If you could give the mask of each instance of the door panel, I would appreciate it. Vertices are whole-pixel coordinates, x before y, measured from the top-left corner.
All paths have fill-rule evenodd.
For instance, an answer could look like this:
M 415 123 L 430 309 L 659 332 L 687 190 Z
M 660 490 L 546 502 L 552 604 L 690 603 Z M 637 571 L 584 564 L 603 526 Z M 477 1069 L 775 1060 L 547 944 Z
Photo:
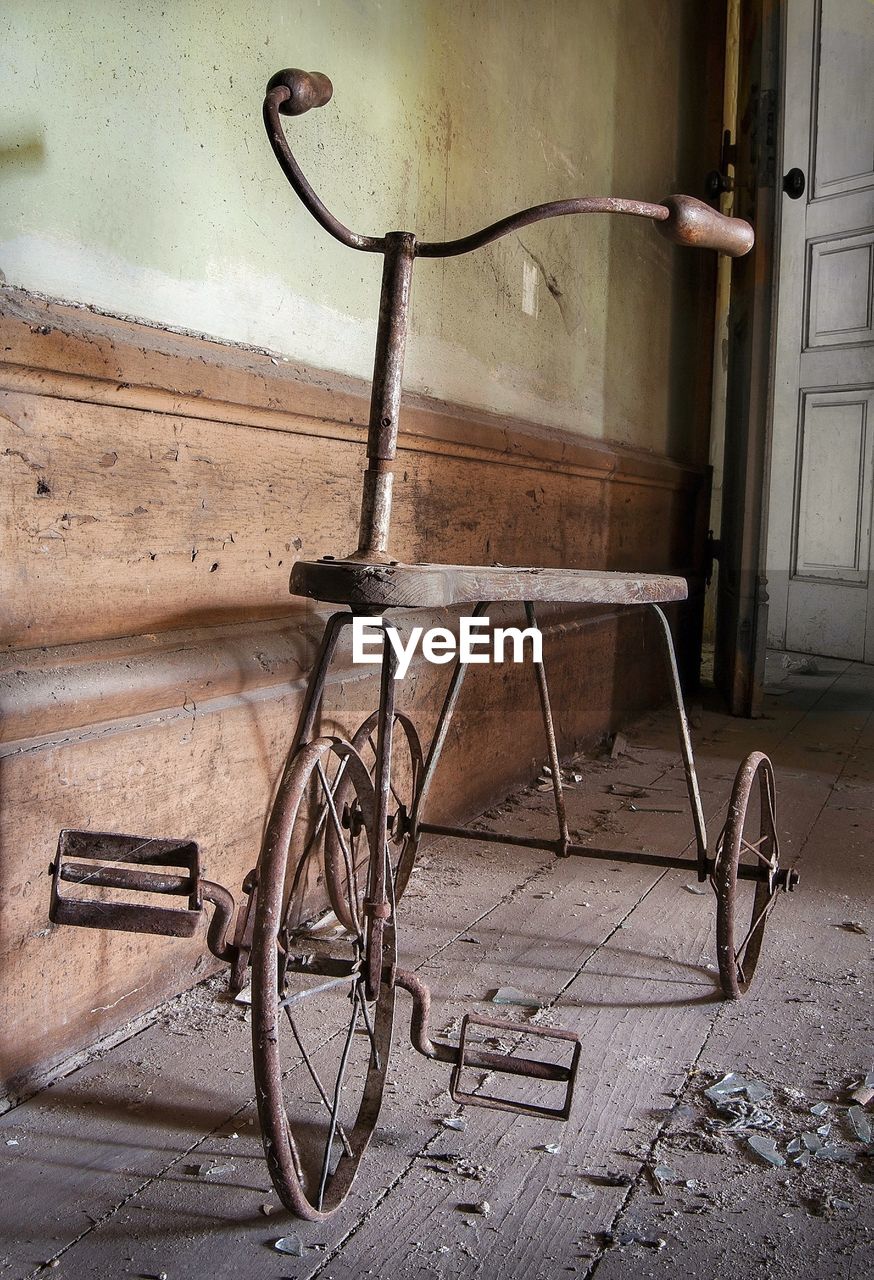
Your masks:
M 804 396 L 800 428 L 800 474 L 794 578 L 816 577 L 865 587 L 869 557 L 871 488 L 866 482 L 871 462 L 866 426 L 867 400 L 847 392 L 844 397 L 810 394 Z
M 821 0 L 814 6 L 809 65 L 813 74 L 814 94 L 811 185 L 816 199 L 870 186 L 874 173 L 874 99 L 872 92 L 871 0 Z M 795 19 L 808 25 L 807 15 L 796 15 Z
M 874 5 L 870 0 L 787 0 L 783 116 L 783 169 L 807 167 L 807 190 L 799 200 L 783 196 L 775 365 L 767 566 L 771 602 L 769 640 L 775 646 L 859 660 L 874 657 L 874 630 L 870 630 L 871 515 L 874 462 L 872 391 L 874 383 Z
M 823 239 L 810 245 L 809 275 L 810 290 L 806 347 L 810 348 L 845 343 L 870 343 L 874 335 L 872 331 L 872 266 L 874 262 L 874 230 L 860 235 L 848 235 Z

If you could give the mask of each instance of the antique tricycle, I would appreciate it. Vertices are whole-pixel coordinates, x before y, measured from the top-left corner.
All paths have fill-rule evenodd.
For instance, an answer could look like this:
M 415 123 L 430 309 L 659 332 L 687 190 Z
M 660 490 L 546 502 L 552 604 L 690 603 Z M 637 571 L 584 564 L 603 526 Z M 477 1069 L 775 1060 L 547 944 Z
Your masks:
M 328 233 L 350 248 L 384 257 L 358 548 L 348 555 L 294 564 L 291 592 L 342 607 L 327 622 L 274 799 L 257 865 L 246 878 L 239 911 L 230 892 L 202 877 L 195 842 L 64 831 L 53 868 L 51 919 L 62 923 L 191 937 L 210 902 L 209 948 L 231 964 L 231 989 L 241 991 L 251 970 L 254 1075 L 263 1141 L 272 1179 L 284 1204 L 305 1219 L 323 1218 L 338 1208 L 349 1190 L 378 1117 L 389 1066 L 397 992 L 412 997 L 411 1042 L 421 1054 L 450 1064 L 453 1100 L 566 1120 L 582 1049 L 577 1035 L 553 1027 L 466 1015 L 455 1040 L 431 1038 L 429 987 L 396 961 L 398 907 L 423 836 L 434 835 L 553 851 L 559 857 L 581 857 L 695 871 L 715 888 L 718 965 L 723 994 L 734 999 L 749 987 L 776 894 L 794 887 L 798 875 L 779 866 L 773 769 L 767 757 L 756 751 L 741 763 L 729 800 L 725 825 L 714 844 L 709 845 L 670 627 L 661 605 L 685 599 L 688 585 L 679 577 L 585 569 L 398 563 L 389 552 L 389 532 L 412 272 L 417 259 L 465 254 L 545 217 L 603 213 L 648 218 L 669 241 L 740 256 L 753 245 L 752 228 L 684 195 L 655 203 L 607 197 L 567 199 L 526 209 L 460 239 L 434 244 L 403 230 L 376 237 L 351 232 L 330 213 L 308 183 L 289 148 L 280 118 L 326 105 L 333 92 L 324 75 L 286 69 L 270 79 L 264 104 L 265 127 L 280 166 L 305 207 Z M 467 669 L 460 660 L 454 667 L 429 748 L 424 753 L 413 721 L 397 705 L 396 611 L 466 606 L 480 619 L 495 602 L 517 604 L 533 629 L 539 602 L 647 607 L 658 621 L 670 681 L 694 832 L 695 858 L 591 847 L 570 838 L 545 667 L 533 662 L 555 804 L 556 833 L 545 838 L 428 822 L 428 798 Z M 350 737 L 319 732 L 327 671 L 343 631 L 359 616 L 383 619 L 379 706 Z M 492 1074 L 517 1078 L 517 1093 L 505 1097 L 489 1089 Z M 538 1045 L 541 1057 L 518 1054 L 523 1036 Z M 163 894 L 188 898 L 185 908 L 167 908 Z M 550 1096 L 550 1105 L 531 1099 L 533 1081 Z

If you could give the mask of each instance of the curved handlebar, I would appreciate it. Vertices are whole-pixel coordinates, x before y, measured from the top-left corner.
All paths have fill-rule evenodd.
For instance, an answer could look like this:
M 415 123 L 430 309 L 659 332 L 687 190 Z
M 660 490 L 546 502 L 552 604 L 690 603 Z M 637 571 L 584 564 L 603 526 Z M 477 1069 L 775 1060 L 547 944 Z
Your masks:
M 282 70 L 269 79 L 267 87 L 268 97 L 274 89 L 284 89 L 288 91 L 287 95 L 277 95 L 279 113 L 287 115 L 302 115 L 311 109 L 326 105 L 333 95 L 333 85 L 329 78 L 321 73 L 316 72 L 308 73 L 294 68 Z
M 674 195 L 663 198 L 663 204 L 667 211 L 667 217 L 657 223 L 659 232 L 674 243 L 717 251 L 732 257 L 741 257 L 748 253 L 753 246 L 755 237 L 752 226 L 742 219 L 723 215 L 705 203 L 685 195 Z
M 383 252 L 384 239 L 358 235 L 333 216 L 317 195 L 303 174 L 288 145 L 279 114 L 302 114 L 314 106 L 321 106 L 331 99 L 333 87 L 329 79 L 320 73 L 307 73 L 294 68 L 277 72 L 269 81 L 263 107 L 263 117 L 268 137 L 279 164 L 295 192 L 307 209 L 326 231 L 349 247 L 372 252 Z
M 676 244 L 713 250 L 735 258 L 747 254 L 754 244 L 753 228 L 744 220 L 725 216 L 702 202 L 684 194 L 665 197 L 661 204 L 613 197 L 583 197 L 545 203 L 515 213 L 463 238 L 442 242 L 415 242 L 416 257 L 444 257 L 465 254 L 534 222 L 549 218 L 584 213 L 611 213 L 652 218 L 661 234 Z M 328 210 L 304 176 L 289 147 L 279 115 L 301 115 L 314 107 L 322 107 L 332 98 L 333 86 L 327 75 L 288 68 L 275 74 L 269 81 L 263 108 L 264 122 L 273 151 L 292 188 L 313 217 L 328 233 L 348 247 L 369 252 L 386 252 L 386 238 L 361 235 L 350 230 Z

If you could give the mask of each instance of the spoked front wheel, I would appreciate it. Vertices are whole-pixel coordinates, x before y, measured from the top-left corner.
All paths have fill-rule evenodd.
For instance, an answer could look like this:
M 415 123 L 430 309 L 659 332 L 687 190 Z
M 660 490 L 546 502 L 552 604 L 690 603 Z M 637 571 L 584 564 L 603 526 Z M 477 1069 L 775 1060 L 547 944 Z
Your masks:
M 735 778 L 725 825 L 717 841 L 712 879 L 717 898 L 717 949 L 720 978 L 724 996 L 734 1000 L 748 990 L 759 958 L 765 929 L 779 890 L 793 887 L 797 875 L 779 869 L 779 847 L 776 826 L 776 787 L 773 768 L 769 758 L 761 752 L 752 752 L 742 763 Z
M 261 856 L 252 954 L 253 1060 L 262 1138 L 271 1176 L 282 1203 L 305 1220 L 324 1219 L 341 1204 L 350 1188 L 378 1118 L 390 1055 L 395 993 L 386 981 L 395 959 L 394 917 L 384 920 L 381 977 L 375 1000 L 366 999 L 364 974 L 368 927 L 361 884 L 352 871 L 363 857 L 366 864 L 374 817 L 374 793 L 367 767 L 349 742 L 323 736 L 300 748 L 286 769 L 272 810 Z M 347 931 L 325 910 L 321 872 L 326 832 L 333 829 L 347 869 L 345 913 L 352 926 Z M 359 818 L 351 829 L 342 827 L 336 804 L 337 788 L 343 780 Z

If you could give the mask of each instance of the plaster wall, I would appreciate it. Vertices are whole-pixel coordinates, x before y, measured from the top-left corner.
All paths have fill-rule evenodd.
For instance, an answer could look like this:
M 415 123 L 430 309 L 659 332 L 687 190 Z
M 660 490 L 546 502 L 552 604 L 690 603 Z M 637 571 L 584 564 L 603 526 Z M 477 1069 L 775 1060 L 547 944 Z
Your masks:
M 325 369 L 369 376 L 381 260 L 336 245 L 308 218 L 285 184 L 265 140 L 259 109 L 267 77 L 286 64 L 326 71 L 335 83 L 334 101 L 288 126 L 305 170 L 332 209 L 355 229 L 377 233 L 402 226 L 430 239 L 457 236 L 521 206 L 586 192 L 656 199 L 673 190 L 697 191 L 714 158 L 707 148 L 708 51 L 721 28 L 720 5 L 691 0 L 352 0 L 162 0 L 88 0 L 87 4 L 6 0 L 0 16 L 0 164 L 5 196 L 0 218 L 0 267 L 10 285 L 269 351 Z M 675 250 L 643 224 L 592 218 L 547 222 L 465 258 L 417 265 L 407 387 L 447 400 L 695 461 L 706 460 L 706 369 L 692 367 L 713 265 L 709 257 Z

